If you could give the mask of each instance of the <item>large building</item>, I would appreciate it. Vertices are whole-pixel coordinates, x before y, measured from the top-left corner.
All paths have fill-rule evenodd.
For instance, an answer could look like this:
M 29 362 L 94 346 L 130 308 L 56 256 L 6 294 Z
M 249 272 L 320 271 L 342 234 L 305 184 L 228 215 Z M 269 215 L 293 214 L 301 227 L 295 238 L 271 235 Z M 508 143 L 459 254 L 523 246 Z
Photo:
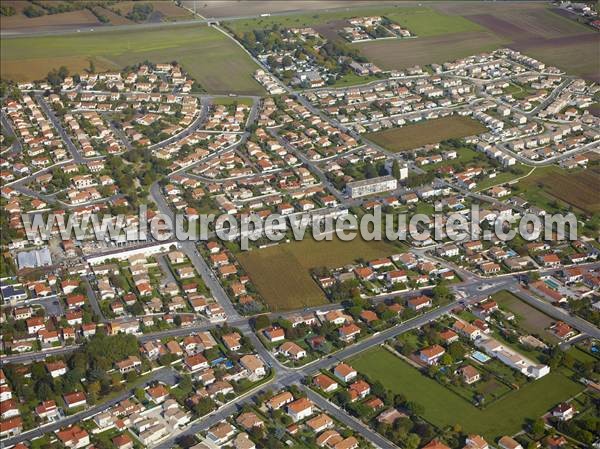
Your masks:
M 391 176 L 382 176 L 374 178 L 359 181 L 351 182 L 346 185 L 346 193 L 352 198 L 356 198 L 397 189 L 398 184 L 397 180 Z

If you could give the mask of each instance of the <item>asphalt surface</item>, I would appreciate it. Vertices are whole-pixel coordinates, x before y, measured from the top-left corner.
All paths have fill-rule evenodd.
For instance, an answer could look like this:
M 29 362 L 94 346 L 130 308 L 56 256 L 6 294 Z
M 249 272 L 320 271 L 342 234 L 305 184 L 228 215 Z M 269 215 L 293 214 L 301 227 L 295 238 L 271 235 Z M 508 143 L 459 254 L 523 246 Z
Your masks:
M 94 312 L 98 319 L 103 323 L 108 322 L 102 311 L 99 304 L 98 299 L 94 290 L 91 285 L 88 277 L 82 277 L 85 284 L 86 292 L 87 297 Z
M 2 440 L 2 447 L 8 447 L 23 441 L 28 441 L 42 436 L 46 433 L 49 433 L 82 421 L 83 420 L 94 416 L 128 398 L 133 394 L 133 390 L 126 390 L 107 401 L 70 416 L 64 418 L 58 421 L 24 432 L 19 435 Z M 175 385 L 177 378 L 175 372 L 170 368 L 161 368 L 150 375 L 147 382 L 159 381 L 169 385 Z

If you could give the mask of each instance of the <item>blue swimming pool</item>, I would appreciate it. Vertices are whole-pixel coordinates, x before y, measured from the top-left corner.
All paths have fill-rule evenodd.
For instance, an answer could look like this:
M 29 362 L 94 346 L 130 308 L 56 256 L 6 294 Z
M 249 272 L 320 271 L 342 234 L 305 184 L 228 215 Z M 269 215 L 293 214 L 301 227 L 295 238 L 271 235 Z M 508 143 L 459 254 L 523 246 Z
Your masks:
M 479 351 L 474 351 L 471 355 L 472 358 L 482 363 L 485 363 L 490 360 L 490 357 L 483 353 Z

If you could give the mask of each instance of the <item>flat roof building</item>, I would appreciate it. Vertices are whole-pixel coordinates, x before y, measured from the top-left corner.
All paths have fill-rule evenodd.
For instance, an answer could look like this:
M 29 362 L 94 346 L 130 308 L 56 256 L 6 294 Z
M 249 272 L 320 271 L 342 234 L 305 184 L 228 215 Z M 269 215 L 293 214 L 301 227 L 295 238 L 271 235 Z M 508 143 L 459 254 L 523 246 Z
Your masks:
M 382 176 L 374 178 L 351 182 L 346 185 L 346 193 L 352 198 L 356 198 L 397 189 L 398 184 L 397 180 L 391 176 Z

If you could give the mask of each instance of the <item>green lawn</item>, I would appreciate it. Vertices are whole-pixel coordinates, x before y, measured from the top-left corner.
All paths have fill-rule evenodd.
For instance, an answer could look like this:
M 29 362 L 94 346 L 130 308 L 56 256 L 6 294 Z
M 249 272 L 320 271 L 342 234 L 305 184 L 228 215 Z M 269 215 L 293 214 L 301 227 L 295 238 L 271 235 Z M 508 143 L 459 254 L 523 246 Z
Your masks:
M 567 353 L 573 357 L 574 359 L 579 361 L 583 363 L 587 363 L 594 362 L 598 359 L 589 353 L 576 346 L 573 346 Z
M 377 347 L 348 361 L 355 369 L 369 376 L 371 380 L 379 380 L 387 388 L 396 393 L 403 393 L 408 399 L 423 405 L 425 409 L 424 418 L 439 427 L 460 424 L 464 432 L 481 434 L 490 442 L 503 435 L 511 435 L 519 431 L 527 418 L 538 418 L 556 404 L 573 396 L 583 390 L 582 386 L 570 380 L 561 372 L 552 372 L 541 379 L 527 384 L 519 390 L 509 393 L 482 411 L 435 381 L 424 376 L 417 370 L 383 348 Z
M 420 167 L 422 169 L 427 172 L 434 171 L 440 167 L 450 165 L 457 163 L 463 164 L 467 164 L 471 162 L 480 154 L 473 150 L 469 148 L 463 147 L 456 150 L 457 155 L 457 159 L 448 160 L 444 160 L 440 162 L 432 164 L 428 164 Z
M 216 97 L 212 99 L 212 103 L 222 105 L 228 106 L 233 104 L 237 104 L 250 106 L 253 104 L 253 100 L 251 98 L 241 97 L 232 97 L 226 96 L 228 97 Z
M 7 39 L 2 39 L 2 64 L 0 72 L 2 78 L 14 79 L 18 81 L 41 79 L 52 69 L 65 64 L 72 72 L 81 72 L 89 66 L 89 60 L 93 59 L 97 70 L 118 70 L 125 66 L 148 60 L 152 62 L 166 62 L 177 61 L 210 93 L 264 94 L 263 88 L 251 77 L 257 66 L 241 48 L 219 31 L 204 25 L 166 26 L 151 30 L 119 31 L 101 31 L 92 33 Z
M 477 186 L 476 191 L 481 191 L 496 185 L 508 183 L 525 175 L 531 170 L 531 168 L 521 163 L 517 163 L 509 170 L 497 173 L 496 177 L 490 178 L 488 177 L 478 182 Z
M 352 72 L 350 72 L 343 76 L 334 83 L 333 87 L 338 88 L 348 87 L 351 86 L 365 84 L 380 79 L 377 77 L 372 75 L 364 76 L 360 76 Z

